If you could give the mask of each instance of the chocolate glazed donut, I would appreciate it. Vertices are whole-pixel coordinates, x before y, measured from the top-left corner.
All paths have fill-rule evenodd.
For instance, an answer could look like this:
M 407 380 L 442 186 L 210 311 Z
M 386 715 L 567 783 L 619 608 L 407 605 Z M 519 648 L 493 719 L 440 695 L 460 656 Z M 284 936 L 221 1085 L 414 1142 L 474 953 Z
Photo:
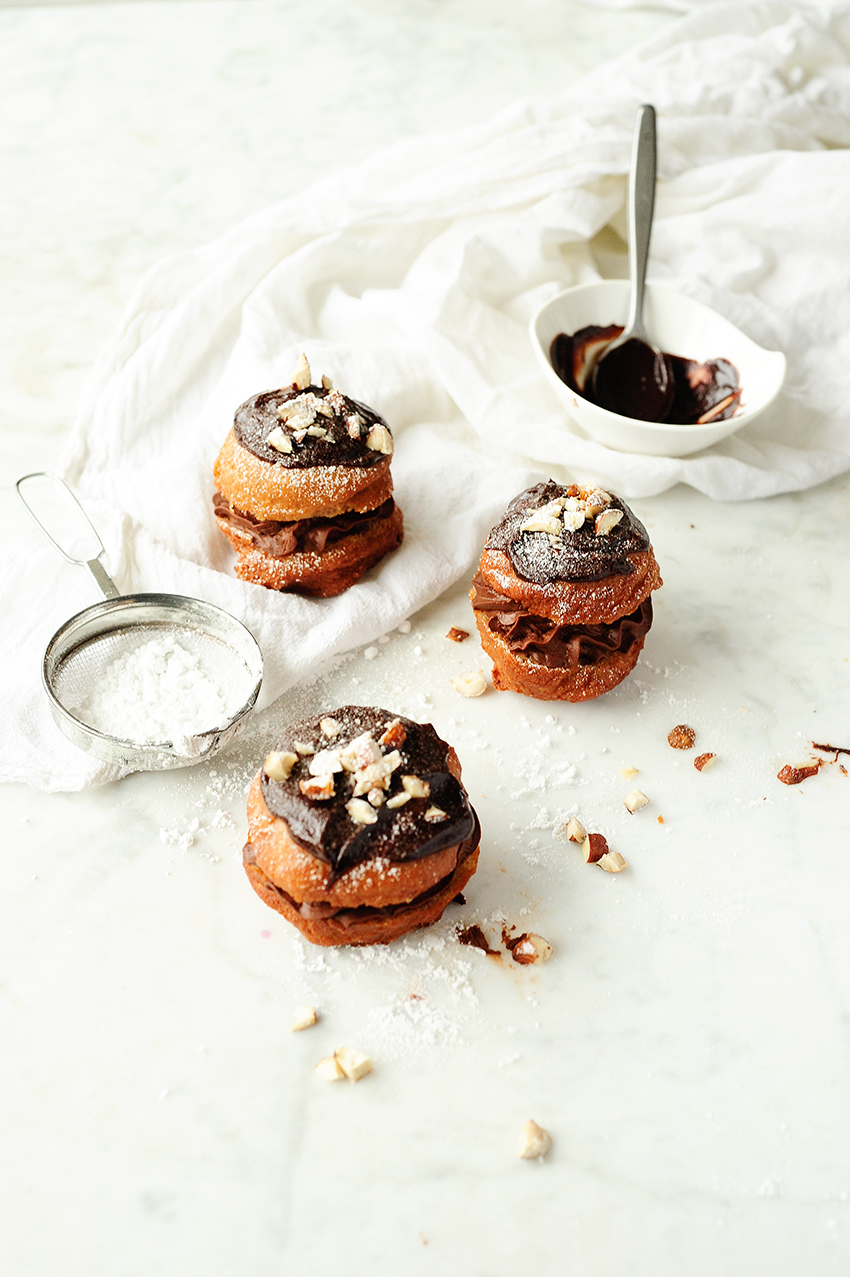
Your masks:
M 380 709 L 345 706 L 319 718 L 296 723 L 284 734 L 251 785 L 248 801 L 249 840 L 242 853 L 246 874 L 261 899 L 292 922 L 310 942 L 325 945 L 386 943 L 419 926 L 434 923 L 473 874 L 478 861 L 480 825 L 463 786 L 456 752 L 430 727 Z
M 646 530 L 623 500 L 600 489 L 572 485 L 566 488 L 549 480 L 518 495 L 489 536 L 469 595 L 483 646 L 494 661 L 493 686 L 514 690 L 541 699 L 578 701 L 594 698 L 619 684 L 635 665 L 653 619 L 651 594 L 662 582 Z
M 239 407 L 213 469 L 217 488 L 213 502 L 217 525 L 237 551 L 236 574 L 245 580 L 278 590 L 291 590 L 322 597 L 339 594 L 403 540 L 403 518 L 393 500 L 390 467 L 394 441 L 385 421 L 374 411 L 333 389 L 328 378 L 313 386 L 308 363 L 303 355 L 291 386 L 254 395 Z

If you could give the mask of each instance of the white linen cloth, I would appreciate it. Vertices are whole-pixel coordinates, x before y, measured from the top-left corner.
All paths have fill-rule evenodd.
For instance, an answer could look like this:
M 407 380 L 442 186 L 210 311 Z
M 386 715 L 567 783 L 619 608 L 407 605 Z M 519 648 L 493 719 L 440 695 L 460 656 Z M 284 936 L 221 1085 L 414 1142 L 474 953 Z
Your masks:
M 850 5 L 765 2 L 704 7 L 554 98 L 523 100 L 479 128 L 404 143 L 251 218 L 211 245 L 171 257 L 149 273 L 128 306 L 121 330 L 94 367 L 62 469 L 81 495 L 108 547 L 107 566 L 123 590 L 171 590 L 216 602 L 245 621 L 264 649 L 264 705 L 335 655 L 379 636 L 470 571 L 489 528 L 513 494 L 547 473 L 592 472 L 626 497 L 649 496 L 682 481 L 720 500 L 746 499 L 807 487 L 850 468 L 850 234 Z M 591 240 L 609 223 L 625 234 L 623 213 L 634 111 L 645 100 L 658 108 L 660 165 L 650 275 L 715 307 L 762 345 L 787 353 L 788 379 L 778 404 L 750 427 L 697 457 L 678 459 L 618 454 L 574 434 L 536 364 L 525 329 L 532 310 L 555 291 L 599 275 Z M 336 600 L 308 600 L 239 582 L 211 512 L 212 465 L 237 405 L 252 393 L 289 382 L 300 350 L 339 388 L 382 412 L 396 435 L 393 475 L 406 522 L 404 546 Z M 87 576 L 65 565 L 37 535 L 17 543 L 2 569 L 0 777 L 68 790 L 115 776 L 66 742 L 50 720 L 37 672 L 45 642 L 63 620 L 95 599 Z

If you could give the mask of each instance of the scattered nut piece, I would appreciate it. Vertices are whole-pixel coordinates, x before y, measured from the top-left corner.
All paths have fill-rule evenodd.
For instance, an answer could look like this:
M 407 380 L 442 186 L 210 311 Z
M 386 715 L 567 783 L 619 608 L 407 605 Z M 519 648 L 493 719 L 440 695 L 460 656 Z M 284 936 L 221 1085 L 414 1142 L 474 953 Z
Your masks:
M 699 772 L 710 768 L 714 765 L 717 756 L 713 753 L 705 753 L 698 756 L 694 759 L 694 766 Z
M 621 769 L 621 776 L 625 779 L 631 779 L 639 774 L 639 770 L 631 765 Z
M 321 720 L 319 725 L 322 732 L 325 736 L 331 739 L 335 738 L 339 733 L 341 729 L 340 724 L 333 717 L 326 717 Z
M 394 749 L 398 748 L 404 744 L 407 735 L 406 730 L 400 720 L 396 717 L 387 727 L 384 732 L 380 737 L 378 743 L 383 747 L 388 747 Z
M 566 831 L 567 838 L 574 843 L 582 844 L 587 837 L 587 833 L 581 822 L 576 818 L 572 818 L 567 822 Z
M 381 751 L 369 730 L 350 742 L 345 748 L 340 751 L 340 759 L 344 768 L 351 771 L 358 771 L 381 759 Z
M 305 390 L 311 385 L 311 373 L 310 366 L 305 353 L 302 352 L 297 363 L 292 385 L 300 390 Z
M 455 642 L 460 643 L 469 637 L 469 631 L 452 626 L 445 637 Z
M 548 1132 L 531 1119 L 523 1127 L 520 1133 L 518 1148 L 518 1154 L 521 1159 L 530 1159 L 543 1158 L 552 1148 L 552 1139 Z
M 585 513 L 583 508 L 576 508 L 574 509 L 565 509 L 563 515 L 563 523 L 565 528 L 569 531 L 575 531 L 582 527 L 585 521 Z
M 281 426 L 276 426 L 268 435 L 266 441 L 271 447 L 282 454 L 288 454 L 292 452 L 292 438 L 285 432 Z
M 597 489 L 592 491 L 585 499 L 584 503 L 588 516 L 592 517 L 600 513 L 610 506 L 612 501 L 612 496 L 602 489 Z
M 316 776 L 326 776 L 341 772 L 343 770 L 338 750 L 324 749 L 316 753 L 311 757 L 308 769 L 310 774 Z
M 331 378 L 327 374 L 323 374 L 321 378 L 321 384 L 324 389 L 329 391 L 333 389 L 333 384 Z
M 366 439 L 366 447 L 386 455 L 391 455 L 393 452 L 393 441 L 390 433 L 386 426 L 377 424 L 372 427 Z
M 675 749 L 685 750 L 693 747 L 696 736 L 695 732 L 691 727 L 681 724 L 673 728 L 667 737 L 669 746 Z
M 606 509 L 596 517 L 594 528 L 597 535 L 602 536 L 607 536 L 615 526 L 619 523 L 623 516 L 622 511 L 616 510 Z
M 316 1024 L 318 1019 L 315 1009 L 311 1006 L 305 1006 L 300 1008 L 296 1011 L 294 1020 L 290 1027 L 290 1032 L 297 1032 L 302 1031 Z
M 610 873 L 616 873 L 620 872 L 627 867 L 627 863 L 623 856 L 618 852 L 614 851 L 608 851 L 597 862 L 601 868 Z
M 298 762 L 298 755 L 288 751 L 271 751 L 264 762 L 264 772 L 270 780 L 280 782 L 288 778 L 294 765 Z
M 464 697 L 476 697 L 481 695 L 487 690 L 487 683 L 482 670 L 477 669 L 464 676 L 456 676 L 451 678 L 451 682 L 457 692 Z
M 582 846 L 583 855 L 586 863 L 597 863 L 609 850 L 607 841 L 601 834 L 595 833 L 591 833 L 586 836 Z
M 375 787 L 367 792 L 367 800 L 371 806 L 376 808 L 381 806 L 384 802 L 384 798 L 383 789 Z
M 371 1059 L 364 1054 L 349 1049 L 344 1046 L 335 1051 L 333 1058 L 344 1075 L 351 1081 L 357 1081 L 371 1072 L 373 1067 Z
M 406 803 L 411 800 L 412 795 L 406 792 L 402 792 L 395 795 L 391 798 L 387 800 L 386 805 L 388 809 L 397 809 Z
M 786 764 L 777 775 L 777 778 L 785 784 L 789 785 L 798 784 L 807 778 L 816 775 L 820 768 L 820 762 L 816 762 L 812 764 L 795 767 Z
M 521 965 L 527 965 L 548 960 L 553 951 L 551 944 L 543 937 L 535 933 L 524 933 L 518 937 L 507 940 L 503 932 L 503 939 L 514 961 Z
M 293 747 L 298 754 L 304 756 L 312 755 L 316 752 L 313 746 L 309 743 L 298 741 L 293 741 Z
M 629 812 L 632 814 L 646 806 L 649 802 L 648 797 L 639 789 L 635 789 L 628 794 L 624 800 L 624 804 Z
M 403 789 L 410 797 L 419 798 L 426 798 L 430 796 L 430 787 L 429 783 L 414 775 L 404 775 L 401 779 Z
M 299 781 L 299 789 L 305 796 L 316 801 L 324 801 L 334 797 L 334 781 L 332 773 L 318 776 L 313 776 Z
M 377 814 L 369 802 L 359 797 L 356 797 L 349 800 L 345 805 L 351 820 L 358 824 L 365 825 L 372 824 L 376 822 L 378 818 Z
M 434 805 L 428 808 L 424 814 L 423 819 L 430 823 L 439 823 L 449 818 L 445 811 Z
M 341 1080 L 345 1075 L 336 1058 L 336 1054 L 320 1060 L 316 1066 L 316 1072 L 321 1079 L 328 1082 Z

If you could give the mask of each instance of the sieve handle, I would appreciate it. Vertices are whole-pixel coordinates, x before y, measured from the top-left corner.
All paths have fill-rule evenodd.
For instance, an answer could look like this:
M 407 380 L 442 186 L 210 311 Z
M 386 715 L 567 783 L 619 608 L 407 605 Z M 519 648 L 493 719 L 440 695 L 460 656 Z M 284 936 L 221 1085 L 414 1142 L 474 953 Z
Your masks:
M 105 548 L 100 537 L 82 506 L 68 485 L 58 476 L 50 472 L 34 472 L 20 478 L 16 483 L 17 493 L 22 503 L 41 531 L 67 562 L 77 566 L 85 567 L 106 599 L 120 598 L 120 592 L 108 574 L 100 561 Z M 29 480 L 48 479 L 71 500 L 86 523 L 99 549 L 98 555 L 90 559 L 74 558 L 54 537 L 39 517 L 24 495 L 22 488 Z

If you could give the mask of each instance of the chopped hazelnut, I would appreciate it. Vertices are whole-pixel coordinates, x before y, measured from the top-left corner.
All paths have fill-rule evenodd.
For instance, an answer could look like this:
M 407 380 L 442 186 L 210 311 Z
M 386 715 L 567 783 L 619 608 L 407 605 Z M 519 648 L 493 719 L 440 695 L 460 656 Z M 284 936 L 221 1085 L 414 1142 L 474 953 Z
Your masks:
M 377 808 L 384 804 L 384 794 L 382 788 L 375 787 L 367 792 L 367 800 L 371 806 Z
M 328 391 L 333 390 L 333 384 L 331 378 L 327 374 L 323 374 L 321 378 L 321 384 L 324 389 Z
M 282 454 L 288 454 L 292 452 L 292 439 L 280 426 L 276 426 L 268 435 L 266 441 L 271 447 Z
M 606 839 L 600 834 L 596 833 L 592 833 L 587 835 L 582 845 L 582 849 L 586 863 L 595 863 L 599 861 L 603 855 L 608 854 L 609 848 Z
M 337 1060 L 335 1055 L 320 1059 L 316 1067 L 316 1072 L 321 1079 L 325 1081 L 333 1081 L 342 1080 L 345 1076 L 344 1072 Z
M 676 749 L 685 750 L 692 748 L 695 742 L 696 734 L 692 728 L 684 724 L 681 724 L 673 728 L 667 737 L 669 746 Z
M 594 529 L 597 535 L 602 536 L 607 536 L 615 526 L 619 523 L 623 516 L 622 512 L 618 510 L 606 509 L 596 517 Z
M 367 825 L 375 823 L 378 818 L 377 814 L 369 802 L 359 797 L 354 797 L 348 801 L 345 805 L 351 820 L 358 824 Z
M 412 795 L 404 791 L 395 795 L 386 801 L 386 805 L 388 809 L 396 809 L 402 806 L 410 800 Z
M 293 1022 L 290 1027 L 290 1032 L 299 1032 L 311 1027 L 317 1023 L 317 1015 L 315 1009 L 311 1006 L 305 1006 L 298 1009 L 295 1014 Z
M 340 724 L 333 717 L 326 717 L 321 720 L 319 725 L 322 732 L 325 736 L 331 739 L 335 738 L 339 733 L 341 729 Z
M 548 960 L 553 951 L 551 944 L 543 937 L 535 933 L 525 933 L 517 938 L 506 941 L 506 945 L 514 961 L 521 965 L 527 965 Z
M 293 747 L 298 754 L 304 756 L 312 755 L 316 752 L 314 747 L 310 743 L 299 741 L 293 741 Z
M 313 776 L 299 781 L 299 789 L 306 797 L 318 801 L 324 801 L 334 797 L 334 781 L 332 773 L 318 776 Z
M 801 783 L 805 779 L 816 775 L 820 767 L 820 762 L 816 762 L 812 764 L 808 764 L 796 767 L 789 765 L 785 765 L 777 775 L 777 778 L 784 783 L 789 785 Z
M 521 1129 L 518 1146 L 518 1154 L 521 1159 L 530 1159 L 543 1158 L 552 1148 L 552 1139 L 548 1132 L 531 1119 Z
M 351 1081 L 358 1081 L 372 1071 L 373 1066 L 370 1058 L 364 1054 L 349 1049 L 344 1046 L 336 1050 L 333 1057 L 343 1074 Z
M 439 823 L 449 818 L 447 812 L 432 804 L 424 813 L 423 819 L 430 823 Z
M 305 353 L 302 352 L 298 360 L 292 382 L 293 386 L 301 390 L 307 389 L 311 383 L 311 373 L 310 366 Z
M 699 772 L 710 768 L 714 765 L 717 756 L 713 753 L 704 753 L 694 758 L 694 766 Z
M 566 834 L 568 839 L 573 842 L 579 844 L 583 843 L 587 837 L 587 833 L 581 822 L 576 818 L 572 818 L 567 822 L 566 829 Z
M 625 779 L 631 779 L 639 774 L 639 770 L 631 765 L 621 769 L 621 776 Z
M 629 812 L 632 814 L 646 806 L 649 802 L 648 797 L 639 789 L 635 789 L 628 794 L 624 800 L 624 804 Z
M 341 772 L 343 769 L 338 750 L 326 749 L 317 752 L 310 758 L 309 769 L 310 774 L 316 776 L 326 776 Z
M 429 783 L 414 775 L 402 775 L 401 780 L 403 789 L 412 797 L 417 798 L 426 798 L 430 796 L 430 787 Z
M 473 671 L 466 675 L 452 677 L 451 682 L 457 692 L 464 697 L 476 697 L 481 695 L 487 690 L 487 684 L 483 671 L 479 669 Z
M 612 873 L 616 873 L 620 872 L 627 867 L 627 863 L 623 856 L 618 852 L 614 851 L 610 851 L 599 858 L 597 864 L 607 872 Z
M 371 429 L 366 439 L 366 447 L 386 455 L 391 455 L 393 451 L 393 442 L 392 437 L 388 429 L 384 425 L 376 424 Z
M 406 730 L 400 720 L 396 718 L 388 725 L 383 733 L 380 737 L 378 742 L 382 747 L 396 749 L 400 747 L 404 744 L 407 735 Z
M 455 642 L 460 643 L 469 637 L 469 631 L 452 626 L 448 631 L 446 637 Z
M 281 782 L 289 777 L 293 767 L 298 761 L 298 755 L 288 751 L 271 751 L 264 762 L 264 772 L 271 781 Z

